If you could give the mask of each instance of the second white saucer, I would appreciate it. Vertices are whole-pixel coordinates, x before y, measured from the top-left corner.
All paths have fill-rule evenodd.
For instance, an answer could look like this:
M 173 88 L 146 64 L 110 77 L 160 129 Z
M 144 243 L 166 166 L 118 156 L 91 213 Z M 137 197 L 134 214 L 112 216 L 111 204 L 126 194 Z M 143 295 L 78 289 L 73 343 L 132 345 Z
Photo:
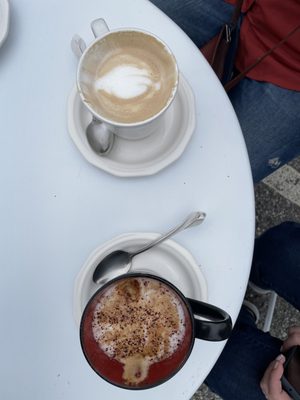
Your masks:
M 197 300 L 207 301 L 207 288 L 206 281 L 199 266 L 191 254 L 182 246 L 172 240 L 168 240 L 163 243 L 149 250 L 134 257 L 132 261 L 132 266 L 130 272 L 141 272 L 148 273 L 162 277 L 174 284 L 185 296 Z M 94 283 L 92 277 L 95 269 L 99 262 L 108 254 L 115 250 L 121 249 L 132 250 L 139 248 L 148 242 L 154 239 L 161 235 L 154 233 L 129 233 L 118 236 L 96 248 L 89 256 L 76 277 L 74 290 L 73 305 L 73 310 L 75 321 L 79 325 L 82 313 L 88 301 L 100 286 Z
M 116 136 L 113 148 L 109 154 L 105 156 L 99 156 L 93 151 L 88 142 L 86 136 L 86 129 L 92 118 L 90 113 L 81 101 L 75 85 L 70 95 L 68 103 L 68 129 L 71 137 L 78 149 L 89 163 L 113 175 L 124 177 L 132 177 L 152 175 L 158 172 L 172 163 L 179 158 L 185 149 L 192 135 L 195 128 L 195 101 L 192 89 L 181 73 L 179 81 L 178 92 L 172 104 L 165 113 L 160 128 L 154 133 L 144 139 L 136 140 L 126 140 Z

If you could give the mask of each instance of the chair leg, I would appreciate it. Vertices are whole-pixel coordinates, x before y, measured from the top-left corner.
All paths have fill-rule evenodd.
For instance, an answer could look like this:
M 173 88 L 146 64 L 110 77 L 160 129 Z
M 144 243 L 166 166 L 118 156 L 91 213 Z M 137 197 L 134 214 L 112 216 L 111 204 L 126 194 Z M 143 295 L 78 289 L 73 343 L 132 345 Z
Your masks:
M 265 332 L 269 332 L 271 325 L 275 307 L 277 298 L 277 294 L 273 291 L 270 293 L 270 297 L 267 312 L 263 328 L 264 333 Z
M 263 289 L 256 285 L 250 281 L 249 280 L 248 284 L 251 289 L 258 294 L 263 295 L 268 294 L 272 292 L 270 289 Z
M 263 331 L 265 332 L 269 332 L 271 325 L 275 307 L 277 298 L 277 294 L 273 291 L 268 289 L 263 289 L 259 287 L 253 283 L 249 281 L 248 285 L 252 290 L 258 294 L 262 295 L 266 295 L 267 293 L 270 297 L 269 298 L 267 312 L 266 317 L 264 322 Z

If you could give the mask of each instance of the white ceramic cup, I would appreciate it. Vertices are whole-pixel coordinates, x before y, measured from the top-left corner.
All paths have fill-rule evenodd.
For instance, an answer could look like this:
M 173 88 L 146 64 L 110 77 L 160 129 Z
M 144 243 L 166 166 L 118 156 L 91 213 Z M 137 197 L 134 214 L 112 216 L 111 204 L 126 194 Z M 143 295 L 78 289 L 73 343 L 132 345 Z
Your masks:
M 166 44 L 160 39 L 151 33 L 142 30 L 126 28 L 127 29 L 116 29 L 110 31 L 105 21 L 101 18 L 91 22 L 91 28 L 96 39 L 86 48 L 84 41 L 77 35 L 72 39 L 72 50 L 80 57 L 77 72 L 77 85 L 80 97 L 83 103 L 97 120 L 106 125 L 105 128 L 121 138 L 132 140 L 142 139 L 148 136 L 157 130 L 162 121 L 163 115 L 173 101 L 177 93 L 179 74 L 176 60 L 173 54 Z M 166 104 L 154 115 L 147 119 L 136 122 L 125 123 L 112 120 L 99 114 L 92 102 L 87 97 L 86 93 L 87 84 L 94 85 L 95 81 L 87 82 L 87 77 L 84 69 L 87 67 L 87 60 L 91 52 L 98 49 L 97 43 L 101 41 L 107 36 L 115 32 L 129 32 L 140 32 L 153 38 L 165 47 L 166 51 L 169 55 L 171 61 L 172 61 L 175 73 L 175 84 Z M 99 54 L 99 58 L 101 59 L 101 54 Z

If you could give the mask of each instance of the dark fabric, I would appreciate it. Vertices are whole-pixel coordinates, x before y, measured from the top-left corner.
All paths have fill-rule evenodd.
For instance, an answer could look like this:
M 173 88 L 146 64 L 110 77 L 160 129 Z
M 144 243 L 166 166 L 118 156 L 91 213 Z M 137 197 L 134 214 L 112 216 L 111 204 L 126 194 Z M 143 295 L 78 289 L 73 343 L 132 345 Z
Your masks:
M 265 52 L 286 36 L 291 31 L 298 26 L 300 27 L 300 4 L 299 0 L 244 0 L 243 12 L 247 11 L 241 28 L 240 37 L 240 42 L 237 54 L 236 62 L 236 66 L 239 71 L 243 71 Z M 283 88 L 300 91 L 300 28 L 286 43 L 276 50 L 276 52 L 269 56 L 253 69 L 247 73 L 247 77 L 260 81 L 269 82 L 277 85 Z M 236 0 L 226 0 L 227 3 L 234 4 Z
M 268 365 L 280 353 L 281 341 L 267 333 L 262 332 L 256 326 L 252 315 L 243 305 L 232 334 L 227 343 L 225 348 L 211 372 L 208 376 L 206 382 L 211 389 L 217 393 L 225 400 L 262 400 L 266 397 L 262 394 L 259 383 Z M 300 224 L 292 222 L 285 222 L 269 230 L 255 241 L 255 247 L 250 280 L 257 285 L 266 289 L 272 289 L 300 310 Z

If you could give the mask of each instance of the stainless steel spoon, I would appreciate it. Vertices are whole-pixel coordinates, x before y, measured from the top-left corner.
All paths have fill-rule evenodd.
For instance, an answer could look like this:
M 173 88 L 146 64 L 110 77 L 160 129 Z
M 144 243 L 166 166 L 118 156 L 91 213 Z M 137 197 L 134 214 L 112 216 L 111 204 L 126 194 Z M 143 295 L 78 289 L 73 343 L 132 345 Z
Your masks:
M 109 153 L 113 145 L 114 141 L 114 135 L 109 129 L 106 124 L 99 121 L 94 117 L 88 126 L 86 130 L 87 139 L 92 149 L 98 154 L 102 156 Z
M 133 257 L 161 243 L 172 236 L 181 231 L 190 227 L 198 225 L 202 223 L 206 216 L 205 212 L 198 212 L 200 211 L 192 213 L 179 225 L 167 233 L 154 240 L 142 247 L 138 250 L 133 252 L 128 252 L 124 250 L 116 250 L 109 254 L 99 263 L 95 269 L 93 276 L 93 281 L 98 284 L 103 284 L 108 281 L 122 274 L 126 273 L 130 270 L 132 263 Z

